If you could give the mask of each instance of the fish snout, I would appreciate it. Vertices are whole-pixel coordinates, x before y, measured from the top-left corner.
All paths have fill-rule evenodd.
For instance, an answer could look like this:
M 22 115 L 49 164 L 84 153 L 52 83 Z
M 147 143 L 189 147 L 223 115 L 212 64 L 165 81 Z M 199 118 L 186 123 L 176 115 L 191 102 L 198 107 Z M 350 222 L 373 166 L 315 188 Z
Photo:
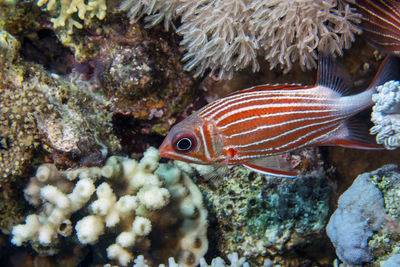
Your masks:
M 159 154 L 160 157 L 169 158 L 171 158 L 171 155 L 174 154 L 174 151 L 172 147 L 169 142 L 166 141 L 168 140 L 164 140 L 162 144 L 160 146 L 158 150 Z

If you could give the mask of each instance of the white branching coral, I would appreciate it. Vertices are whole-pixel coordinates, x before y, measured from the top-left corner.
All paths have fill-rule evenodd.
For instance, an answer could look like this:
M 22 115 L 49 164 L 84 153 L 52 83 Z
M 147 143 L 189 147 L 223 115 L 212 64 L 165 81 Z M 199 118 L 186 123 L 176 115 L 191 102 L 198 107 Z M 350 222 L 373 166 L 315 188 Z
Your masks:
M 390 81 L 376 88 L 377 93 L 373 95 L 372 99 L 375 103 L 371 117 L 372 122 L 376 125 L 370 129 L 370 134 L 376 134 L 376 139 L 378 144 L 383 144 L 387 149 L 392 150 L 400 147 L 400 81 Z
M 232 72 L 251 66 L 254 72 L 259 69 L 257 55 L 261 53 L 270 64 L 271 69 L 279 66 L 286 71 L 290 70 L 293 64 L 298 62 L 303 70 L 316 67 L 316 50 L 335 55 L 342 55 L 342 48 L 349 48 L 355 38 L 353 34 L 358 34 L 362 31 L 355 25 L 361 22 L 360 15 L 353 12 L 349 5 L 339 0 L 273 0 L 269 1 L 255 0 L 203 0 L 199 1 L 171 0 L 167 1 L 153 0 L 144 0 L 138 1 L 124 0 L 119 8 L 127 11 L 130 18 L 135 22 L 143 16 L 149 27 L 164 21 L 164 27 L 168 30 L 173 20 L 180 17 L 181 25 L 176 32 L 183 36 L 181 44 L 187 51 L 183 58 L 186 70 L 195 70 L 195 76 L 203 75 L 208 69 L 219 78 L 231 78 Z
M 153 242 L 159 242 L 155 247 L 162 247 L 163 254 L 176 258 L 181 266 L 195 266 L 208 249 L 208 243 L 206 234 L 207 224 L 207 212 L 203 205 L 200 191 L 187 175 L 175 166 L 167 164 L 159 164 L 158 150 L 150 147 L 139 162 L 133 159 L 115 156 L 109 158 L 104 167 L 81 168 L 72 170 L 60 171 L 52 164 L 42 164 L 24 191 L 25 198 L 33 205 L 40 208 L 39 214 L 32 214 L 26 217 L 25 223 L 13 227 L 11 243 L 20 247 L 24 242 L 29 242 L 35 247 L 41 247 L 41 252 L 55 254 L 63 237 L 69 237 L 75 228 L 78 241 L 82 244 L 96 244 L 103 233 L 116 233 L 117 237 L 109 242 L 107 250 L 108 259 L 117 261 L 121 266 L 126 266 L 135 259 L 131 248 L 138 244 L 149 244 Z M 74 226 L 70 219 L 72 215 L 79 219 Z M 151 254 L 146 251 L 149 247 L 143 246 L 142 253 Z M 158 238 L 151 241 L 150 232 Z M 167 260 L 153 258 L 152 261 Z M 83 214 L 87 216 L 79 218 Z

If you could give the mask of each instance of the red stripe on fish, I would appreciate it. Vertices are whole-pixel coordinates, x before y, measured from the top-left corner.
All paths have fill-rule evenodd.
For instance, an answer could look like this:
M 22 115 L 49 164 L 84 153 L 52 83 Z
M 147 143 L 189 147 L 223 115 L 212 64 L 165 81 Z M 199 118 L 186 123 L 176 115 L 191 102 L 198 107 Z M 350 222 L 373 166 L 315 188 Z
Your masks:
M 306 120 L 292 125 L 273 130 L 265 129 L 258 129 L 242 136 L 237 136 L 233 139 L 228 139 L 227 144 L 237 151 L 240 157 L 242 153 L 254 155 L 272 155 L 272 154 L 288 152 L 306 145 L 322 138 L 329 132 L 337 128 L 338 125 L 344 118 L 331 118 L 330 120 L 322 119 L 315 121 L 311 124 Z
M 358 8 L 357 12 L 361 13 L 363 21 L 361 25 L 363 29 L 368 41 L 377 46 L 390 51 L 396 54 L 400 54 L 400 1 L 378 0 L 358 0 L 353 3 Z

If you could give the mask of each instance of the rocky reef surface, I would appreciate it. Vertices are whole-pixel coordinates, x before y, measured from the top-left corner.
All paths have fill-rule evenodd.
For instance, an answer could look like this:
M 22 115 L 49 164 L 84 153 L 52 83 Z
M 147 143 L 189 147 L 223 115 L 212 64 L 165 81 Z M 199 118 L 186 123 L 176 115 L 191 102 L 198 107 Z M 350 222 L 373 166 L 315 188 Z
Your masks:
M 293 1 L 291 8 L 285 9 L 285 0 L 274 6 L 257 1 L 199 1 L 199 5 L 183 1 L 117 1 L 95 0 L 84 1 L 54 0 L 24 1 L 0 0 L 0 266 L 99 266 L 104 264 L 126 266 L 197 266 L 331 266 L 341 261 L 349 265 L 362 263 L 371 266 L 393 266 L 399 261 L 398 246 L 398 173 L 393 164 L 363 176 L 363 184 L 372 190 L 382 212 L 370 225 L 362 239 L 362 254 L 348 256 L 340 251 L 352 243 L 327 236 L 325 228 L 333 212 L 340 213 L 344 200 L 337 200 L 359 174 L 377 169 L 387 163 L 399 164 L 398 116 L 399 86 L 395 81 L 381 86 L 374 98 L 373 133 L 378 133 L 378 141 L 394 151 L 364 151 L 339 148 L 308 148 L 290 153 L 285 159 L 301 173 L 295 180 L 262 175 L 236 165 L 210 179 L 207 168 L 159 159 L 156 150 L 170 127 L 212 100 L 237 90 L 261 84 L 290 83 L 314 84 L 316 79 L 315 62 L 318 50 L 336 55 L 353 82 L 355 92 L 365 90 L 385 56 L 358 36 L 360 16 L 343 1 Z M 301 26 L 291 20 L 293 10 L 303 10 Z M 334 217 L 330 219 L 340 237 L 340 227 L 349 226 Z M 371 128 L 370 110 L 360 114 L 360 119 Z M 286 32 L 279 30 L 279 21 L 291 22 L 292 27 Z M 320 7 L 327 19 L 310 20 L 317 12 Z M 267 42 L 272 31 L 279 42 Z M 302 31 L 303 35 L 298 34 L 292 43 L 290 35 Z M 245 5 L 259 8 L 257 12 L 247 9 Z M 367 206 L 372 197 L 359 202 Z M 221 18 L 227 8 L 231 11 Z M 264 21 L 262 14 L 269 14 Z

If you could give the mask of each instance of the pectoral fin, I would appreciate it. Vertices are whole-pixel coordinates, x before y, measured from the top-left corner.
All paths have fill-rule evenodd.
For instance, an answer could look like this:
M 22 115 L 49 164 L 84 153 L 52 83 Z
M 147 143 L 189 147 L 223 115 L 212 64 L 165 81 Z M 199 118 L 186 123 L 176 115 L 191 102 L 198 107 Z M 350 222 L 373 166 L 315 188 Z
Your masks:
M 270 175 L 280 177 L 290 178 L 294 178 L 297 176 L 297 172 L 292 168 L 289 165 L 284 159 L 284 155 L 277 155 L 279 156 L 274 156 L 252 160 L 248 162 L 243 164 L 243 166 L 255 171 L 266 175 Z

